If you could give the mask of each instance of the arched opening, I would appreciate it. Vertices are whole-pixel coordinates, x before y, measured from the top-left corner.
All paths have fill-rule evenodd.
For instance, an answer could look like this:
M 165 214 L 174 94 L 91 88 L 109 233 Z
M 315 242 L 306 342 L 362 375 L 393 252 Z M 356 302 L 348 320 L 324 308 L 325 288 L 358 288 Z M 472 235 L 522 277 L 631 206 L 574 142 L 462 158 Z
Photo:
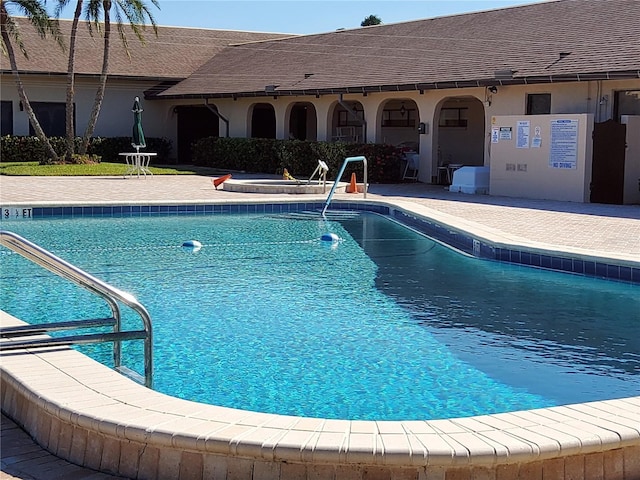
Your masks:
M 449 97 L 442 100 L 435 109 L 435 117 L 433 122 L 437 152 L 437 162 L 434 166 L 436 171 L 431 172 L 438 183 L 450 183 L 452 171 L 461 166 L 484 166 L 485 138 L 485 115 L 484 106 L 480 100 L 474 97 L 464 97 Z
M 383 143 L 397 146 L 401 146 L 416 152 L 419 152 L 419 134 L 418 130 L 419 116 L 419 111 L 416 103 L 410 99 L 393 99 L 387 101 L 381 105 L 381 109 L 379 120 L 379 129 L 377 133 L 377 138 Z
M 203 138 L 212 136 L 219 137 L 219 120 L 215 113 L 205 106 L 199 105 L 182 105 L 175 107 L 174 111 L 177 115 L 177 162 L 184 164 L 192 164 L 192 147 L 194 143 Z M 216 106 L 210 106 L 217 110 Z
M 256 103 L 251 110 L 251 138 L 267 138 L 276 139 L 276 122 L 275 111 L 272 105 L 264 103 Z
M 304 102 L 296 103 L 291 107 L 289 119 L 289 128 L 288 133 L 290 139 L 305 140 L 315 141 L 317 138 L 317 116 L 315 107 L 312 103 Z
M 366 142 L 366 124 L 364 116 L 364 110 L 362 104 L 356 101 L 345 101 L 343 102 L 337 102 L 334 106 L 330 127 L 331 137 L 332 141 L 355 142 Z

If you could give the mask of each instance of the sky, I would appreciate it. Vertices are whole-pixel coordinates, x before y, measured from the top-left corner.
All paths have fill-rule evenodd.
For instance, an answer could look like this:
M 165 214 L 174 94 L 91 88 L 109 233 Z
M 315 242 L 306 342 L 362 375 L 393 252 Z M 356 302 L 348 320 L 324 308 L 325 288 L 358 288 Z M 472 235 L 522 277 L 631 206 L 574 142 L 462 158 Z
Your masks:
M 155 8 L 150 1 L 146 0 L 158 25 L 281 33 L 306 34 L 330 32 L 342 28 L 358 28 L 363 20 L 370 15 L 376 15 L 386 24 L 469 12 L 473 12 L 541 2 L 546 0 L 330 0 L 282 0 L 278 1 L 266 0 L 232 0 L 228 1 L 206 0 L 158 0 L 160 9 Z M 71 1 L 61 18 L 72 18 L 75 2 Z

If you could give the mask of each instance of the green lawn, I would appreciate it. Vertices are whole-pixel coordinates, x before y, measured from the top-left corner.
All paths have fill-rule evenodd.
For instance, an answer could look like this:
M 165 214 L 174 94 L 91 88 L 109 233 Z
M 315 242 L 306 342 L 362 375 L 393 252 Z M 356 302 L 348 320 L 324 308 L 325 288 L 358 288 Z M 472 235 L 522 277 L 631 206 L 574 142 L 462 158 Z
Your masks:
M 41 165 L 37 162 L 0 162 L 0 175 L 25 176 L 122 176 L 125 172 L 127 168 L 125 164 L 118 163 L 80 164 L 50 165 Z M 216 169 L 202 167 L 198 167 L 191 165 L 168 165 L 164 166 L 152 166 L 149 168 L 154 175 L 215 175 L 219 173 Z

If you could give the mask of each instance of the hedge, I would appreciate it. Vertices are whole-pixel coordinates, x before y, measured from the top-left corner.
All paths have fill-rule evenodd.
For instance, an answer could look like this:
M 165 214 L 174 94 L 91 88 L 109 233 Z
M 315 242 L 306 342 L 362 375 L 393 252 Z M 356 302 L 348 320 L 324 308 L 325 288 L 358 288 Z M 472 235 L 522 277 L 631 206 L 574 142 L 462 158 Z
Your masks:
M 0 158 L 2 162 L 35 162 L 44 163 L 48 161 L 48 156 L 42 143 L 36 136 L 2 136 L 0 140 Z M 95 137 L 90 140 L 87 154 L 101 157 L 101 161 L 115 163 L 124 163 L 125 159 L 117 154 L 121 152 L 130 152 L 132 149 L 130 137 L 115 137 L 107 138 Z M 156 152 L 158 161 L 162 163 L 168 161 L 171 151 L 171 142 L 163 138 L 146 138 L 147 146 L 143 151 Z M 49 137 L 53 148 L 59 156 L 63 157 L 66 151 L 66 139 L 61 137 Z M 75 137 L 76 151 L 80 148 L 82 138 Z
M 230 138 L 208 137 L 196 142 L 193 147 L 193 161 L 197 165 L 215 168 L 220 170 L 241 171 L 260 173 L 281 174 L 285 168 L 294 176 L 307 179 L 315 170 L 319 160 L 323 160 L 329 168 L 328 178 L 334 179 L 346 157 L 365 156 L 368 163 L 369 181 L 373 183 L 395 183 L 401 180 L 403 163 L 401 152 L 395 146 L 380 144 L 360 144 L 354 143 L 246 138 Z M 352 172 L 356 172 L 359 179 L 363 179 L 363 163 L 355 162 L 347 165 L 342 180 L 349 178 Z
M 285 168 L 294 176 L 307 179 L 318 166 L 318 160 L 323 160 L 329 168 L 328 179 L 334 179 L 346 157 L 363 156 L 367 157 L 369 181 L 373 183 L 396 183 L 401 181 L 403 164 L 402 153 L 396 147 L 384 144 L 331 142 L 248 138 L 228 138 L 206 137 L 193 144 L 193 161 L 195 165 L 210 167 L 222 170 L 243 171 L 258 173 L 281 174 Z M 0 138 L 0 157 L 2 162 L 17 162 L 36 161 L 42 163 L 47 161 L 47 155 L 38 137 L 5 136 Z M 96 137 L 91 139 L 87 154 L 99 156 L 103 162 L 123 163 L 124 159 L 118 153 L 132 151 L 130 137 L 116 137 L 106 138 Z M 172 146 L 169 140 L 162 138 L 147 138 L 147 147 L 142 151 L 157 152 L 158 163 L 169 163 Z M 347 165 L 342 180 L 348 181 L 352 172 L 356 172 L 359 179 L 363 179 L 363 163 L 355 162 Z M 65 138 L 53 137 L 49 138 L 55 151 L 62 157 L 66 149 Z M 81 138 L 76 138 L 76 148 L 80 145 Z

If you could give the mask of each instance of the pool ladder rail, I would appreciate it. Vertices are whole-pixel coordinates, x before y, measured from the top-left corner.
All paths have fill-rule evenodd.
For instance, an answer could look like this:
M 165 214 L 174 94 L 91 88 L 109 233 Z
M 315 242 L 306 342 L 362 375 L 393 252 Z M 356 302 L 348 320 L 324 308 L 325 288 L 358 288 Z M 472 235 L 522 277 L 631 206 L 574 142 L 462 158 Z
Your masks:
M 114 367 L 118 371 L 152 389 L 153 356 L 152 347 L 153 342 L 151 318 L 147 310 L 133 295 L 122 291 L 102 281 L 35 244 L 12 232 L 1 230 L 0 235 L 0 244 L 21 255 L 36 264 L 102 298 L 110 307 L 112 315 L 108 318 L 91 319 L 67 321 L 37 325 L 26 325 L 10 327 L 0 327 L 0 351 L 45 347 L 113 342 Z M 144 378 L 134 371 L 122 365 L 121 341 L 144 339 Z M 134 310 L 142 320 L 143 330 L 121 331 L 121 315 L 119 302 Z M 113 328 L 113 332 L 79 334 L 54 337 L 24 338 L 44 334 L 48 332 L 78 330 L 105 326 Z M 10 340 L 16 337 L 20 339 Z
M 333 196 L 340 180 L 348 163 L 362 161 L 364 165 L 364 182 L 363 197 L 366 198 L 368 182 L 368 172 L 367 161 L 364 156 L 357 156 L 355 157 L 349 157 L 345 159 L 334 181 L 333 185 L 327 198 L 321 214 L 323 218 L 326 218 L 326 212 L 331 202 Z

